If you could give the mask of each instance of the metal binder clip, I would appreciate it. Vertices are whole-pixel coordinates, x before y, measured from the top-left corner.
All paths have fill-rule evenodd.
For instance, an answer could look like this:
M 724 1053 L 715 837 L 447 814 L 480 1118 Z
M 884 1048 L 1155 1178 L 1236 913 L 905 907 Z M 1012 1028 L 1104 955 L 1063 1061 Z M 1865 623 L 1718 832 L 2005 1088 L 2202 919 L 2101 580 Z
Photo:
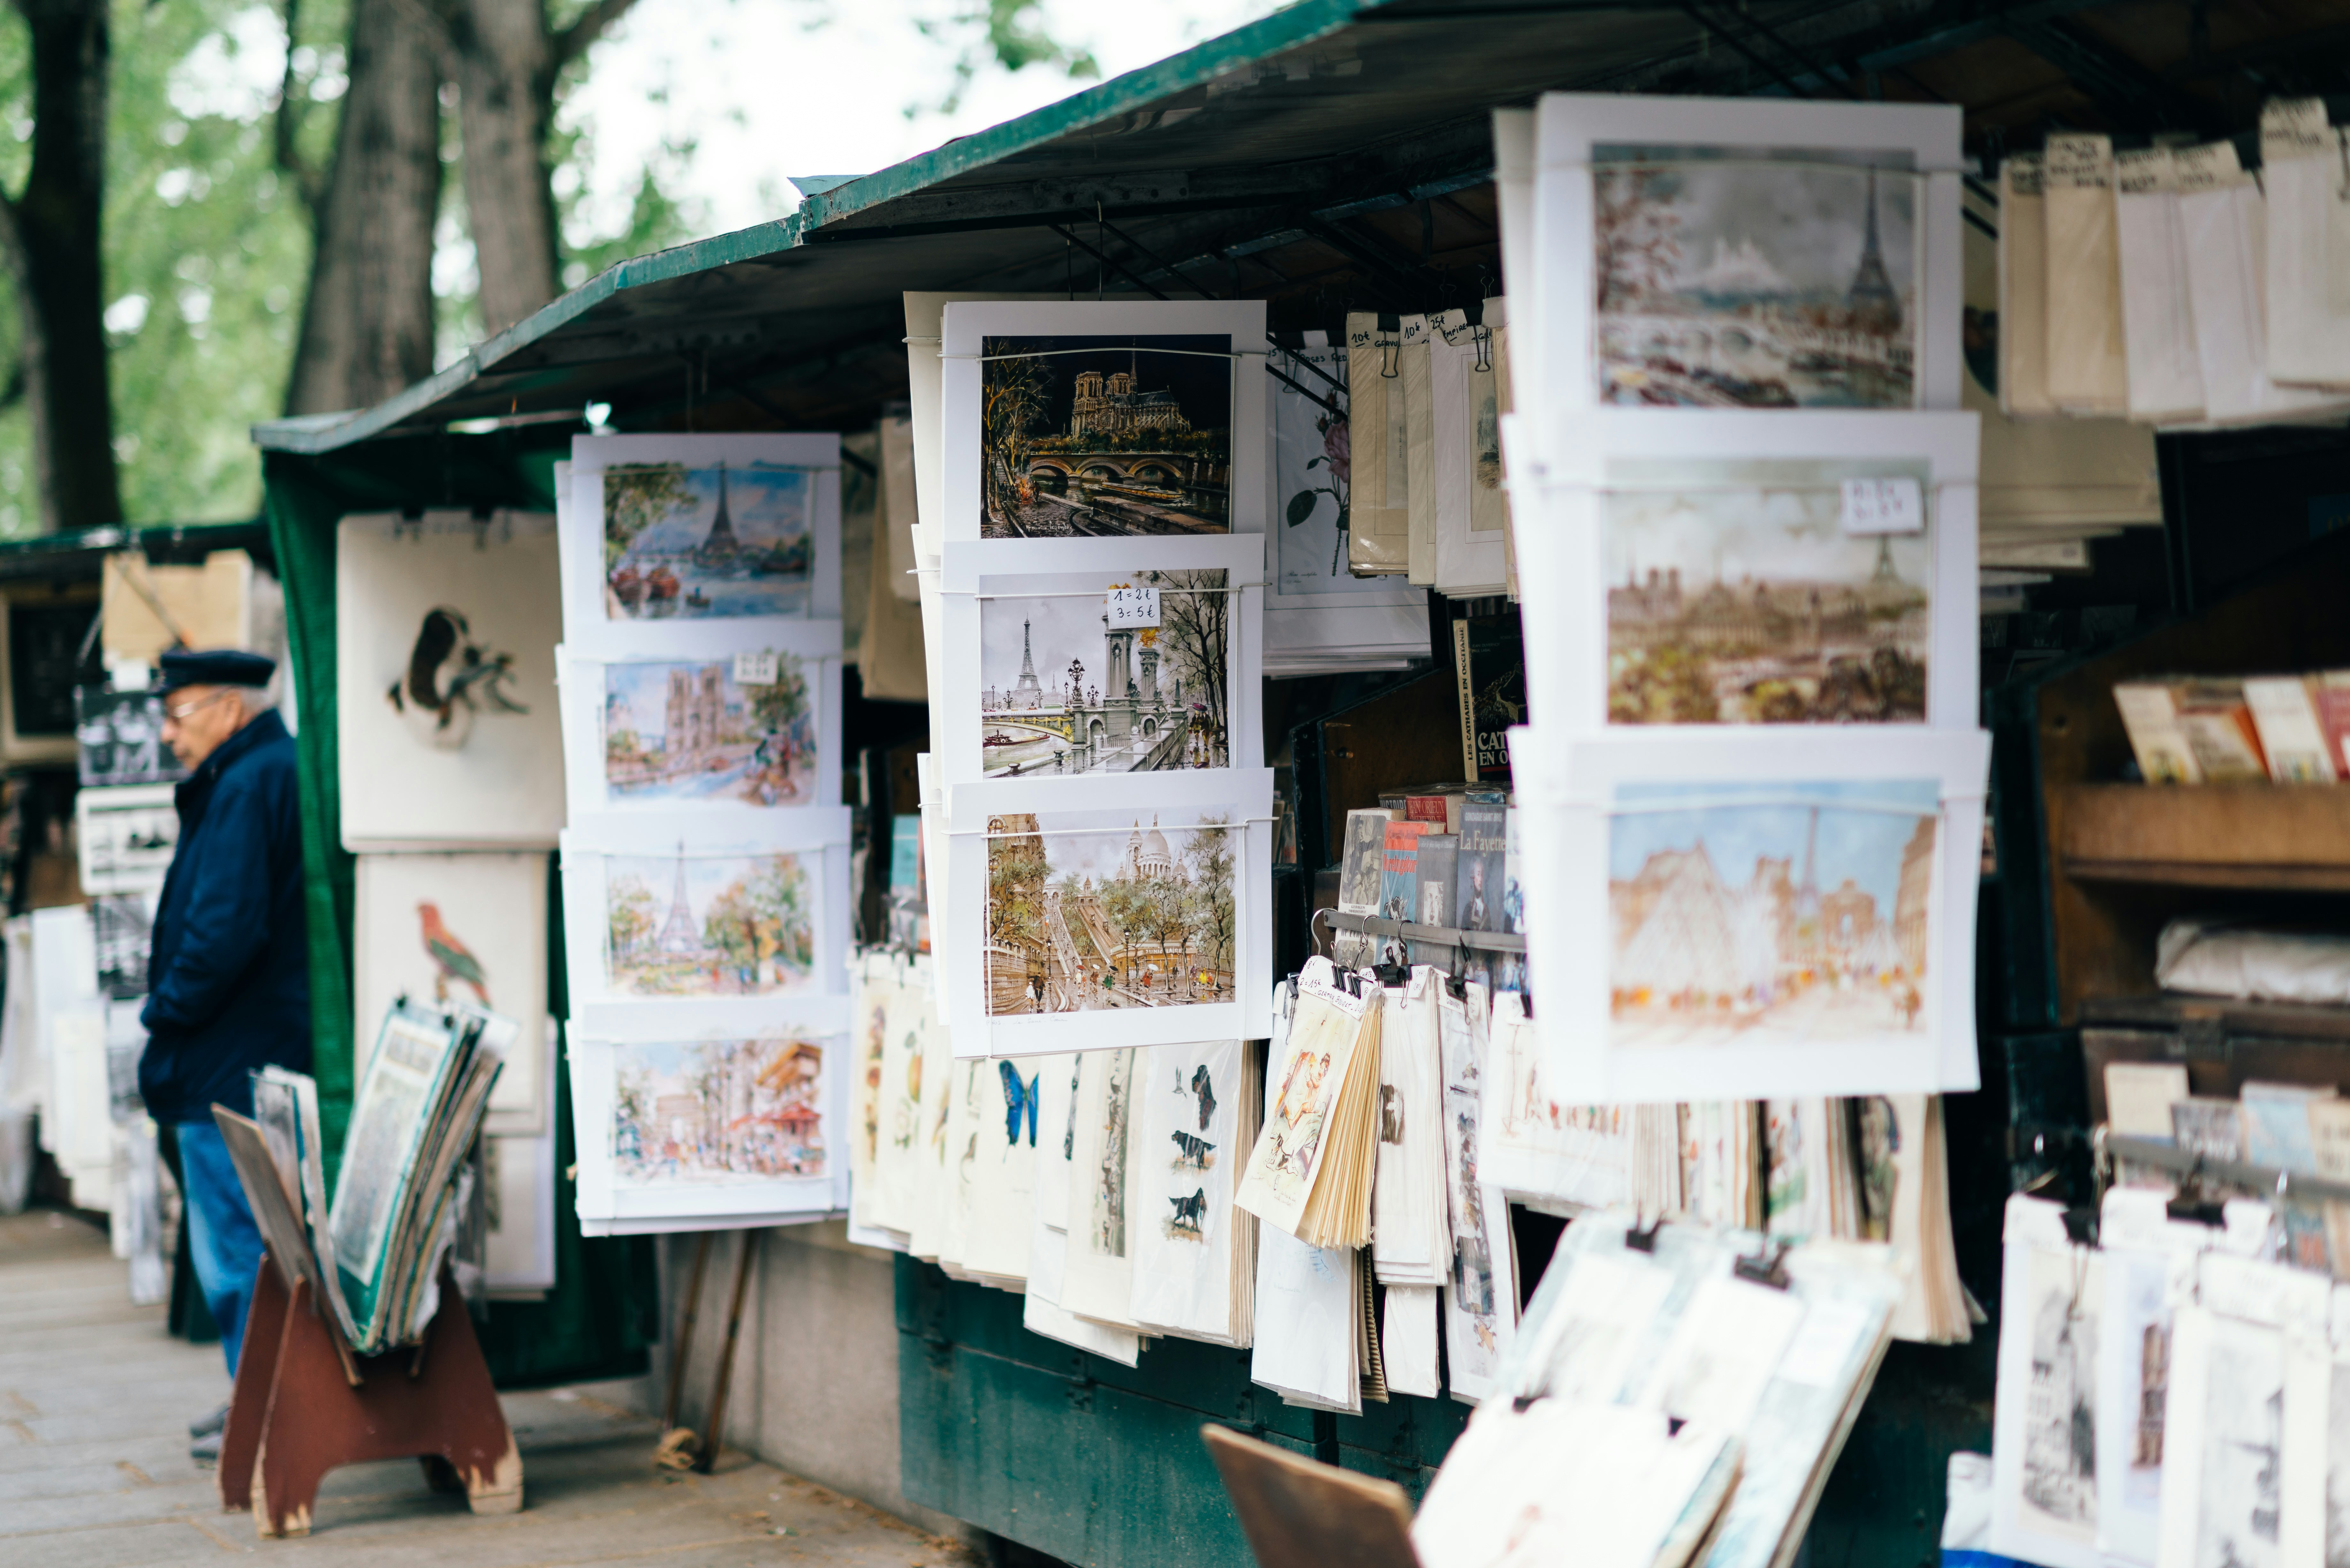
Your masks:
M 1491 373 L 1493 368 L 1491 352 L 1492 335 L 1491 328 L 1481 323 L 1471 327 L 1471 339 L 1477 357 L 1471 369 L 1476 373 Z
M 2223 1207 L 2202 1189 L 2204 1156 L 2199 1154 L 2173 1198 L 2165 1205 L 2168 1219 L 2201 1224 L 2216 1228 L 2224 1225 Z
M 1634 1220 L 1627 1229 L 1624 1243 L 1627 1249 L 1652 1255 L 1656 1251 L 1657 1239 L 1666 1220 L 1660 1212 L 1655 1220 L 1643 1228 L 1636 1216 Z
M 1521 989 L 1522 1010 L 1523 1017 L 1530 1022 L 1534 1019 L 1534 1010 L 1530 988 Z
M 1737 1278 L 1770 1288 L 1784 1291 L 1792 1284 L 1783 1267 L 1790 1247 L 1783 1242 L 1766 1242 L 1763 1250 L 1753 1255 L 1738 1257 L 1733 1262 L 1733 1273 Z
M 2098 1243 L 2099 1218 L 2096 1209 L 2088 1207 L 2068 1208 L 2062 1210 L 2062 1219 L 2068 1240 L 2074 1246 L 2095 1247 Z
M 1375 966 L 1374 973 L 1378 984 L 1384 987 L 1400 987 L 1406 984 L 1409 979 L 1409 969 L 1402 965 L 1390 963 Z
M 1379 379 L 1396 379 L 1399 374 L 1400 354 L 1400 320 L 1399 315 L 1382 313 L 1378 317 L 1376 343 L 1380 354 Z

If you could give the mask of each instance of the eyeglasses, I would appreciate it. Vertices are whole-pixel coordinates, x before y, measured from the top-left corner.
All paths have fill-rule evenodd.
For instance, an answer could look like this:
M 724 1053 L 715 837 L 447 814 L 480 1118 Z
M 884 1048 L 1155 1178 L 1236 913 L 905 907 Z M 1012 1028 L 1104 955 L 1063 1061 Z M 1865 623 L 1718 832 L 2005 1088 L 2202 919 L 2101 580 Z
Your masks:
M 196 712 L 229 696 L 236 689 L 224 686 L 207 697 L 179 707 L 166 706 L 163 711 L 165 722 L 183 723 Z

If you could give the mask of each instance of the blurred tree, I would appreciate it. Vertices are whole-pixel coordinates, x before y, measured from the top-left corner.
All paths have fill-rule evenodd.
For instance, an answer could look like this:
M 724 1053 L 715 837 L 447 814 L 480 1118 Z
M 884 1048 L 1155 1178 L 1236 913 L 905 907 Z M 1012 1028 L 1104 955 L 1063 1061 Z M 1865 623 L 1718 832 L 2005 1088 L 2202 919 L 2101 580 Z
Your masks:
M 16 285 L 21 323 L 16 373 L 28 400 L 32 452 L 43 531 L 113 523 L 122 518 L 113 445 L 103 314 L 102 237 L 110 37 L 108 0 L 15 0 L 29 35 L 31 158 L 20 192 L 0 198 L 0 242 Z

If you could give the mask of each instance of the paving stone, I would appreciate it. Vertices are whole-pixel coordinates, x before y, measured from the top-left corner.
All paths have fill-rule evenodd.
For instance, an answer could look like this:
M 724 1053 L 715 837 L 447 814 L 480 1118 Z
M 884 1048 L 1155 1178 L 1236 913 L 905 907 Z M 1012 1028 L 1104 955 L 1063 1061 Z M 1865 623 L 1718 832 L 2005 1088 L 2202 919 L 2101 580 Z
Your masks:
M 183 1568 L 268 1552 L 298 1552 L 301 1568 L 969 1568 L 963 1547 L 931 1538 L 869 1508 L 730 1450 L 712 1476 L 661 1473 L 649 1462 L 659 1424 L 618 1405 L 620 1390 L 608 1386 L 515 1394 L 503 1399 L 525 1466 L 525 1509 L 515 1515 L 473 1517 L 461 1499 L 432 1491 L 413 1459 L 347 1467 L 326 1477 L 314 1513 L 314 1535 L 299 1546 L 259 1540 L 250 1513 L 222 1511 L 213 1475 L 188 1459 L 185 1422 L 227 1396 L 219 1347 L 187 1345 L 166 1337 L 162 1310 L 128 1305 L 126 1266 L 109 1257 L 103 1234 L 78 1221 L 39 1212 L 0 1219 L 0 1562 L 7 1568 Z

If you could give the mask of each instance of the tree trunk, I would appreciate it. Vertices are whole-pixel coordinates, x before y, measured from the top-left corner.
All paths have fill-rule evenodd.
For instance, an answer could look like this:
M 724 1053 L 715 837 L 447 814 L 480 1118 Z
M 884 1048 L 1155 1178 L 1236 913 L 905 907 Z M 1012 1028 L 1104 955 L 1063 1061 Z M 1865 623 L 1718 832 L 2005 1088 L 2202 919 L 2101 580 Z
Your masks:
M 23 352 L 41 527 L 47 532 L 117 523 L 122 518 L 112 441 L 108 357 L 103 324 L 102 207 L 109 37 L 108 0 L 16 0 L 30 29 L 34 117 L 30 171 L 22 197 L 0 204 L 0 234 L 16 280 L 23 320 Z
M 316 218 L 316 252 L 287 400 L 288 413 L 303 414 L 367 408 L 432 373 L 434 344 L 434 314 L 431 274 L 442 177 L 439 107 L 440 38 L 412 0 L 353 0 L 347 91 L 329 180 Z
M 465 205 L 477 258 L 480 307 L 485 332 L 495 333 L 520 321 L 554 298 L 560 288 L 556 226 L 546 145 L 552 110 L 557 46 L 547 26 L 544 0 L 440 0 L 449 42 L 450 73 L 459 88 Z

